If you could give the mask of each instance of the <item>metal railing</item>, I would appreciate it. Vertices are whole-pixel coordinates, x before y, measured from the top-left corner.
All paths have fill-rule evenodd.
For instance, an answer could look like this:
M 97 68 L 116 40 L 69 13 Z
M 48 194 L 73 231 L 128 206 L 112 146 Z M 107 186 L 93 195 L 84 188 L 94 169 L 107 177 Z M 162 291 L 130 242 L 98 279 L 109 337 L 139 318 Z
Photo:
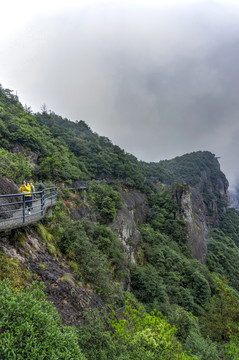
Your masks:
M 14 194 L 0 195 L 0 229 L 7 229 L 14 228 L 26 225 L 37 221 L 41 219 L 44 215 L 47 208 L 56 204 L 57 200 L 57 187 L 50 187 L 40 191 L 32 192 L 31 197 L 27 194 L 23 193 L 23 194 L 18 193 Z

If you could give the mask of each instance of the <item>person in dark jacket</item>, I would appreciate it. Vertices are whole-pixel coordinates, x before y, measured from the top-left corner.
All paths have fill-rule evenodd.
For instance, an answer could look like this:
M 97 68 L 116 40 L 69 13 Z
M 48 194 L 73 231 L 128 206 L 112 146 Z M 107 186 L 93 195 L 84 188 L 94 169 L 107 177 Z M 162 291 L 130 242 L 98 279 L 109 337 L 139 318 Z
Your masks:
M 45 187 L 42 181 L 40 180 L 39 184 L 38 185 L 38 191 L 41 191 L 45 189 Z

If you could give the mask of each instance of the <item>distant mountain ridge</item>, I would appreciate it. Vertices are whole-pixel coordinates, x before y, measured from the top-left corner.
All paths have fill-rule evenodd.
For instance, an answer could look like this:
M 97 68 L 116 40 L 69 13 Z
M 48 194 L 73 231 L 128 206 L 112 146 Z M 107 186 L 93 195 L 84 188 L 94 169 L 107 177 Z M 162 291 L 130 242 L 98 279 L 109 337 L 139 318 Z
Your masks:
M 30 109 L 22 106 L 17 97 L 8 89 L 0 88 L 0 127 L 1 151 L 0 156 L 2 160 L 0 164 L 1 175 L 12 178 L 16 182 L 20 182 L 26 176 L 55 182 L 96 179 L 123 180 L 126 184 L 147 192 L 154 184 L 159 183 L 169 185 L 186 183 L 195 188 L 198 193 L 202 194 L 208 224 L 219 226 L 220 217 L 229 205 L 228 182 L 225 176 L 221 171 L 219 162 L 215 155 L 207 151 L 193 152 L 170 160 L 166 160 L 155 163 L 149 163 L 138 161 L 136 157 L 127 153 L 118 146 L 113 144 L 108 138 L 95 134 L 83 120 L 73 122 L 45 110 L 41 113 L 33 114 Z

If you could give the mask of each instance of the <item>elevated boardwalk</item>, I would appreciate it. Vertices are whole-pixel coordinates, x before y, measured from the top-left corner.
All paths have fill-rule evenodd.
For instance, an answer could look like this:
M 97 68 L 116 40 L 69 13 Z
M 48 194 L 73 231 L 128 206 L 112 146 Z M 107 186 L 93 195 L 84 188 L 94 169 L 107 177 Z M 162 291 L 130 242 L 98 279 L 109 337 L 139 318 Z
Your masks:
M 32 193 L 32 203 L 29 203 L 29 198 L 24 194 L 16 194 L 0 195 L 0 232 L 6 230 L 13 229 L 29 225 L 34 223 L 44 218 L 47 209 L 57 204 L 57 187 L 51 187 L 45 189 L 41 191 Z
M 89 186 L 91 182 L 92 181 L 76 181 L 70 186 L 66 186 L 70 189 L 68 190 L 88 190 Z
M 104 179 L 98 180 L 94 179 L 96 180 L 91 180 L 83 181 L 77 180 L 72 183 L 72 185 L 69 185 L 65 184 L 65 187 L 69 189 L 70 190 L 88 190 L 91 183 L 95 182 L 96 184 L 101 185 L 105 183 L 108 183 L 108 181 Z

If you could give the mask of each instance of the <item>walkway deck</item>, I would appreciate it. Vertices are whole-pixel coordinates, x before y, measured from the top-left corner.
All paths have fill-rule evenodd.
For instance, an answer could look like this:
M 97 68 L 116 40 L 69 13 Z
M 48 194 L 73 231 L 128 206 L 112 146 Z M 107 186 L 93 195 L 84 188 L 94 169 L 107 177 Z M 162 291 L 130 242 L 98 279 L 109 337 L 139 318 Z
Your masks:
M 29 225 L 35 223 L 40 220 L 43 219 L 46 213 L 47 209 L 57 204 L 57 192 L 56 188 L 49 188 L 39 192 L 34 193 L 34 196 L 41 197 L 33 200 L 32 207 L 30 216 L 28 213 L 28 209 L 24 209 L 24 197 L 22 194 L 18 194 L 0 195 L 0 203 L 1 208 L 0 213 L 0 232 L 6 230 L 13 229 Z M 16 198 L 20 197 L 21 201 L 4 203 L 5 204 L 1 204 L 1 200 L 12 197 Z M 5 210 L 10 206 L 14 205 L 20 208 L 19 209 Z M 5 214 L 9 218 L 3 218 Z

